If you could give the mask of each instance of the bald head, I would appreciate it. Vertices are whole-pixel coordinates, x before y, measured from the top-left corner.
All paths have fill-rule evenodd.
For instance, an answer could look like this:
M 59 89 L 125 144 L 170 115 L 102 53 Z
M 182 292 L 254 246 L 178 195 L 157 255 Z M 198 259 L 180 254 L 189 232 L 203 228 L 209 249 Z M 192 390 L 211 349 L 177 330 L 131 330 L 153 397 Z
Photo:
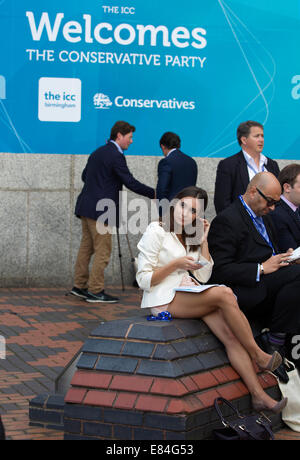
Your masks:
M 281 188 L 280 184 L 278 180 L 272 173 L 268 172 L 261 172 L 257 174 L 253 177 L 253 178 L 248 185 L 246 193 L 247 193 L 250 188 L 251 190 L 251 187 L 255 187 L 259 188 L 263 191 L 274 190 L 275 193 L 281 193 Z
M 274 209 L 274 205 L 268 206 L 268 204 L 280 200 L 281 192 L 281 186 L 278 180 L 272 173 L 268 172 L 261 172 L 256 174 L 250 182 L 244 195 L 245 202 L 249 205 L 256 215 L 261 216 L 267 214 L 270 210 Z

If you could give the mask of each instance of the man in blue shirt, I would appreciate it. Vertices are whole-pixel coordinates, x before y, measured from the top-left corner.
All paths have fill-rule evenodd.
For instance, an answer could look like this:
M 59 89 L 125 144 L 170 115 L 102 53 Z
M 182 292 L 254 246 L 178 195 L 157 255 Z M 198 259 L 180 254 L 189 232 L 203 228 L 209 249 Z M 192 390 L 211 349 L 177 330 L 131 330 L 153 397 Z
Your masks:
M 104 289 L 104 271 L 109 262 L 112 245 L 112 227 L 119 226 L 120 193 L 124 184 L 130 190 L 138 194 L 151 198 L 155 197 L 154 189 L 143 184 L 135 179 L 129 171 L 124 154 L 133 141 L 133 133 L 136 128 L 123 120 L 115 123 L 111 130 L 110 141 L 105 145 L 97 149 L 91 154 L 83 171 L 82 178 L 84 185 L 82 191 L 78 197 L 75 209 L 76 216 L 81 218 L 82 228 L 82 238 L 75 266 L 74 286 L 70 293 L 82 298 L 91 303 L 116 303 L 119 299 L 106 293 Z M 93 255 L 93 260 L 90 271 L 89 266 Z

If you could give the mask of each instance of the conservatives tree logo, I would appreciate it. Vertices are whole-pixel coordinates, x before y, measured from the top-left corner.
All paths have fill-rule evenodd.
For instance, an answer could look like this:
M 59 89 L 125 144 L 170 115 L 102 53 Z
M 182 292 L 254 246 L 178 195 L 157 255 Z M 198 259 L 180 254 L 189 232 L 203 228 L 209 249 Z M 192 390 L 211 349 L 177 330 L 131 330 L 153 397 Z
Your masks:
M 178 100 L 174 97 L 166 99 L 147 99 L 127 98 L 123 96 L 117 96 L 111 101 L 110 97 L 102 93 L 96 93 L 93 97 L 93 101 L 95 109 L 108 109 L 112 106 L 123 108 L 153 109 L 188 110 L 194 110 L 196 107 L 196 101 Z
M 112 106 L 112 102 L 111 102 L 109 97 L 106 95 L 102 93 L 96 93 L 93 98 L 94 106 L 97 109 L 108 109 Z

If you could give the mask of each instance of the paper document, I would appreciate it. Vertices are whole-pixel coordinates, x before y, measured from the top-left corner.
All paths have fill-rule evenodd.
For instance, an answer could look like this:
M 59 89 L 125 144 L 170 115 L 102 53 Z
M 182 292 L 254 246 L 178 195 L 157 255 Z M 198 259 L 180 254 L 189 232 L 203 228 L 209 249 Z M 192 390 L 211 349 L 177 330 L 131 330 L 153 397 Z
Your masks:
M 181 286 L 177 288 L 174 289 L 174 291 L 182 292 L 186 292 L 199 293 L 204 291 L 212 287 L 221 286 L 217 284 L 213 284 L 211 285 L 204 285 L 186 286 Z
M 299 247 L 295 249 L 292 254 L 287 260 L 288 262 L 292 262 L 300 258 L 300 247 Z

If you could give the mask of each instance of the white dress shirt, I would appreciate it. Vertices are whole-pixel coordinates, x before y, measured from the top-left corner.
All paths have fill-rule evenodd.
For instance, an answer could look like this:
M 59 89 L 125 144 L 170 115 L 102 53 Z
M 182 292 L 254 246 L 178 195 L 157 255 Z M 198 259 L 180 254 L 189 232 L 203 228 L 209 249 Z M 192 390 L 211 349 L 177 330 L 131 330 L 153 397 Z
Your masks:
M 241 151 L 243 152 L 247 165 L 247 166 L 249 177 L 249 181 L 251 181 L 254 176 L 258 173 L 260 172 L 267 171 L 266 166 L 267 162 L 267 158 L 262 154 L 260 154 L 260 159 L 259 166 L 258 168 L 254 160 L 248 153 L 243 150 Z

